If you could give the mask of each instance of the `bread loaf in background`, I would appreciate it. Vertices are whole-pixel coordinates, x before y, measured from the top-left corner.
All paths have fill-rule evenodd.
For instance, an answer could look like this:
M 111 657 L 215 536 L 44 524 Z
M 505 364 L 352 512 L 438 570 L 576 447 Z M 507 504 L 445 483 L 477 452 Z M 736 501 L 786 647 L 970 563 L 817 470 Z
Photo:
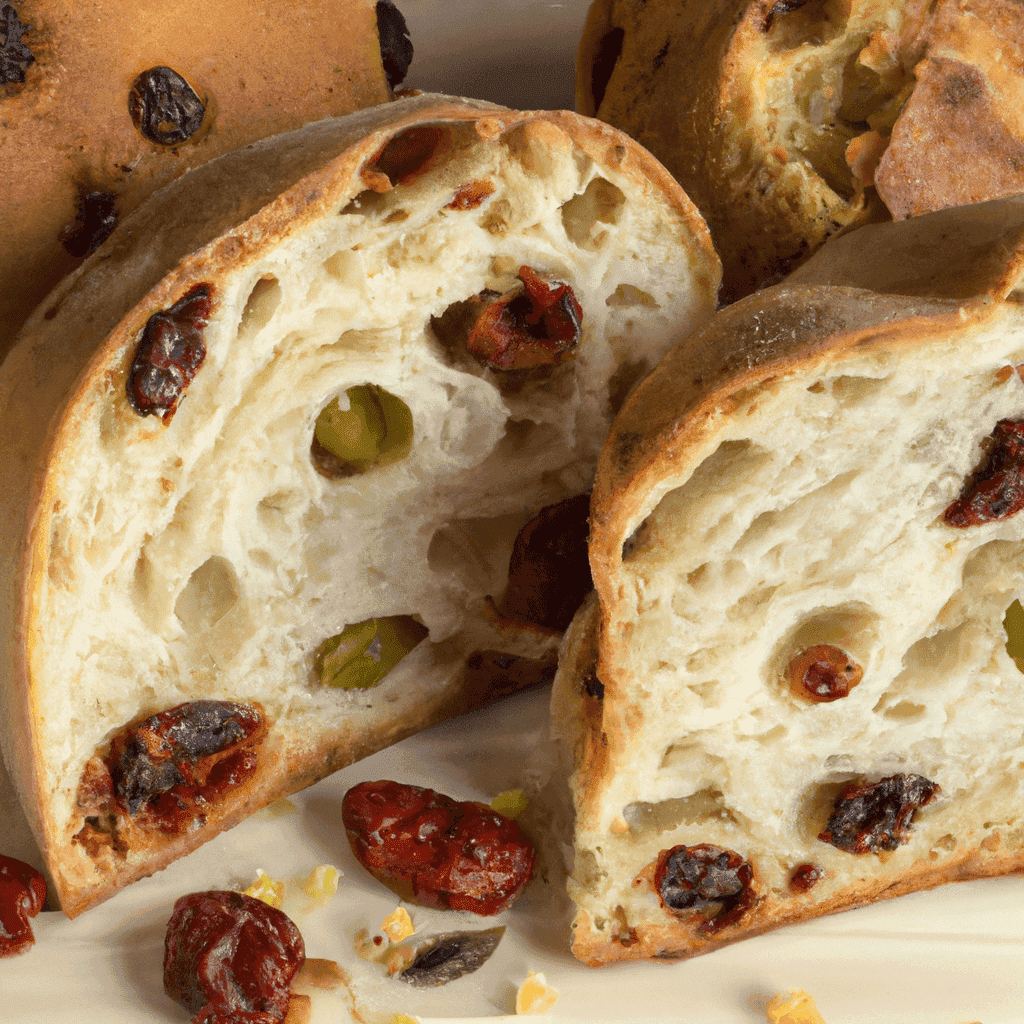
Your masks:
M 724 265 L 723 299 L 732 300 L 783 277 L 831 237 L 867 223 L 1024 192 L 1024 13 L 1019 4 L 982 0 L 724 0 L 702 3 L 673 0 L 594 0 L 583 34 L 578 57 L 577 109 L 623 129 L 651 150 L 682 183 L 707 219 Z
M 712 313 L 721 275 L 705 224 L 677 184 L 651 156 L 615 129 L 571 113 L 516 113 L 487 104 L 423 94 L 306 127 L 208 162 L 152 197 L 38 308 L 0 371 L 0 441 L 10 460 L 0 485 L 2 573 L 17 584 L 4 592 L 0 633 L 3 751 L 67 914 L 74 915 L 141 875 L 150 874 L 261 806 L 415 731 L 552 674 L 559 623 L 514 618 L 507 574 L 517 534 L 543 507 L 586 492 L 612 417 L 631 388 L 681 336 Z M 386 436 L 377 453 L 340 453 L 317 432 L 333 400 L 368 421 L 383 414 Z M 337 666 L 347 687 L 376 659 L 392 667 L 369 688 L 333 687 L 322 643 L 372 619 L 380 630 L 364 652 Z M 174 781 L 154 751 L 163 744 L 180 775 L 203 775 L 211 758 L 231 753 L 206 779 Z M 478 359 L 467 347 L 480 334 L 497 349 Z M 383 413 L 359 389 L 374 386 Z
M 590 519 L 595 596 L 570 627 L 554 689 L 552 715 L 570 766 L 576 818 L 570 893 L 576 904 L 573 952 L 585 962 L 690 957 L 777 927 L 953 881 L 1024 869 L 1024 676 L 1008 653 L 1005 615 L 1024 587 L 1024 381 L 1024 321 L 1020 301 L 1024 256 L 1024 199 L 1011 198 L 861 229 L 829 243 L 788 280 L 726 307 L 672 351 L 627 401 L 601 454 Z
M 0 240 L 0 359 L 34 306 L 151 193 L 202 162 L 264 137 L 300 127 L 304 123 L 388 101 L 407 68 L 411 50 L 400 12 L 390 0 L 314 0 L 300 4 L 251 3 L 217 0 L 203 4 L 178 0 L 140 0 L 127 4 L 114 0 L 17 0 L 0 5 L 3 63 L 0 69 Z

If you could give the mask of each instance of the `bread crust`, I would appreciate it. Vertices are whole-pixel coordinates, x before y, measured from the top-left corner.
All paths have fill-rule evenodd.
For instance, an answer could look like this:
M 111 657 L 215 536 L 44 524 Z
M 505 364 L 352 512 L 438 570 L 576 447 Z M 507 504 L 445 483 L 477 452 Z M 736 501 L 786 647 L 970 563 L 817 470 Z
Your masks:
M 577 904 L 573 952 L 588 965 L 635 958 L 681 959 L 778 927 L 951 882 L 1021 871 L 1024 853 L 1014 807 L 992 810 L 984 826 L 971 805 L 1000 781 L 982 776 L 940 800 L 949 835 L 942 824 L 891 854 L 851 856 L 819 841 L 833 780 L 879 779 L 892 743 L 900 771 L 914 771 L 912 731 L 894 732 L 861 756 L 849 735 L 871 736 L 872 716 L 887 706 L 883 682 L 857 711 L 840 709 L 827 719 L 784 692 L 777 729 L 794 728 L 788 746 L 799 751 L 819 720 L 843 735 L 834 748 L 836 768 L 815 748 L 798 774 L 807 788 L 799 798 L 773 795 L 760 823 L 757 796 L 732 789 L 725 749 L 739 753 L 746 728 L 771 735 L 774 677 L 773 661 L 823 622 L 854 645 L 864 629 L 883 638 L 890 621 L 870 619 L 871 599 L 845 577 L 835 554 L 837 581 L 799 569 L 785 585 L 765 584 L 750 597 L 748 619 L 736 622 L 735 656 L 748 672 L 733 672 L 718 647 L 701 649 L 702 608 L 712 617 L 743 606 L 744 591 L 726 598 L 703 591 L 688 613 L 676 609 L 683 590 L 730 571 L 742 580 L 740 555 L 701 552 L 682 526 L 687 521 L 695 538 L 714 531 L 700 516 L 759 515 L 770 525 L 792 499 L 763 497 L 745 482 L 774 435 L 766 417 L 788 415 L 782 395 L 797 403 L 807 391 L 827 393 L 829 381 L 864 380 L 865 366 L 885 380 L 894 366 L 948 361 L 958 338 L 965 365 L 971 345 L 1012 348 L 1020 330 L 1018 297 L 1024 261 L 1021 200 L 1011 198 L 870 228 L 828 244 L 789 281 L 727 306 L 668 355 L 623 407 L 602 453 L 592 501 L 591 558 L 597 598 L 572 624 L 554 690 L 551 710 L 570 756 L 576 815 L 576 866 L 568 887 Z M 737 850 L 753 866 L 752 905 L 720 927 L 701 928 L 708 915 L 669 912 L 655 894 L 653 850 L 704 841 Z M 943 614 L 980 620 L 999 612 L 983 643 L 992 645 L 992 685 L 1018 692 L 1017 669 L 1005 654 L 1002 615 L 1021 582 L 994 562 L 984 562 L 993 603 L 987 610 L 953 588 Z M 930 691 L 910 673 L 940 658 L 936 652 L 918 668 L 911 653 L 895 664 L 906 709 L 929 707 Z M 803 861 L 824 864 L 824 881 L 804 893 L 788 888 L 788 873 Z M 677 498 L 730 443 L 736 454 L 722 457 L 720 490 L 701 476 L 701 500 Z M 710 735 L 727 700 L 737 742 L 716 746 Z M 789 538 L 794 568 L 823 525 L 806 523 L 803 535 Z M 965 379 L 999 380 L 1000 357 L 1013 366 L 1017 358 L 992 354 L 991 369 L 964 368 Z M 999 535 L 1006 552 L 1019 551 L 1020 525 L 1011 517 Z M 808 595 L 804 612 L 766 611 L 777 592 L 803 609 L 802 587 Z M 856 428 L 852 417 L 817 436 L 822 445 Z M 714 690 L 704 717 L 687 688 Z M 599 678 L 604 695 L 598 703 L 584 695 L 587 676 Z M 658 724 L 684 709 L 694 731 Z M 954 497 L 973 463 L 967 462 L 940 507 Z M 948 667 L 948 679 L 970 679 L 971 668 Z M 709 681 L 719 669 L 741 694 Z M 782 637 L 754 646 L 747 633 Z M 836 487 L 836 516 L 843 515 L 845 492 Z M 928 589 L 928 578 L 910 582 L 909 590 Z M 780 418 L 777 437 L 796 428 Z M 789 613 L 798 625 L 772 625 Z M 1020 713 L 1012 698 L 1005 715 Z M 949 543 L 968 543 L 959 531 Z
M 103 247 L 54 291 L 29 320 L 0 375 L 0 440 L 14 456 L 3 486 L 2 569 L 15 584 L 2 598 L 3 751 L 65 911 L 73 917 L 134 879 L 161 868 L 263 805 L 419 729 L 541 680 L 560 637 L 549 629 L 504 621 L 484 606 L 473 610 L 476 644 L 523 657 L 540 668 L 498 678 L 474 670 L 457 636 L 436 646 L 445 668 L 413 689 L 389 693 L 387 708 L 379 713 L 338 713 L 326 724 L 323 707 L 293 708 L 274 723 L 256 780 L 227 798 L 204 827 L 103 867 L 87 859 L 71 840 L 78 827 L 73 808 L 77 774 L 55 776 L 45 725 L 74 714 L 75 679 L 53 679 L 53 648 L 64 614 L 52 600 L 85 566 L 81 541 L 59 529 L 59 518 L 81 489 L 80 440 L 102 416 L 101 444 L 123 444 L 126 459 L 167 432 L 136 416 L 124 399 L 125 381 L 137 338 L 153 311 L 168 308 L 200 283 L 228 296 L 242 270 L 338 217 L 353 201 L 370 203 L 398 187 L 377 166 L 389 142 L 421 128 L 436 150 L 434 158 L 408 172 L 412 178 L 465 149 L 490 143 L 525 147 L 516 157 L 544 174 L 545 147 L 609 174 L 664 217 L 658 255 L 685 262 L 691 290 L 680 304 L 681 319 L 706 317 L 714 306 L 720 271 L 704 223 L 667 171 L 619 132 L 571 113 L 516 113 L 486 103 L 426 95 L 411 97 L 244 147 L 196 169 L 156 195 L 118 228 Z M 667 345 L 682 323 L 658 327 L 644 344 Z M 167 498 L 177 486 L 173 464 L 160 479 Z M 135 714 L 162 709 L 141 693 Z M 175 422 L 201 401 L 190 393 Z M 62 692 L 60 708 L 43 705 Z
M 113 0 L 61 3 L 21 0 L 15 5 L 33 61 L 25 68 L 25 81 L 0 85 L 0 109 L 5 127 L 0 135 L 0 174 L 6 199 L 0 212 L 0 236 L 7 242 L 0 257 L 0 359 L 34 306 L 81 261 L 61 240 L 74 229 L 82 196 L 95 193 L 111 196 L 117 217 L 125 217 L 153 192 L 197 165 L 258 139 L 300 127 L 303 123 L 386 102 L 393 97 L 382 63 L 373 0 L 313 0 L 298 13 L 288 5 L 265 5 L 256 12 L 250 5 L 222 2 L 207 5 L 200 14 L 193 3 L 145 0 L 126 6 Z M 143 138 L 129 116 L 129 92 L 138 73 L 161 65 L 176 71 L 194 89 L 208 109 L 198 133 L 178 145 L 166 145 Z
M 868 223 L 1014 194 L 1022 189 L 1020 151 L 1024 143 L 1021 14 L 1016 5 L 948 0 L 930 5 L 913 0 L 883 4 L 782 4 L 767 0 L 720 0 L 716 4 L 680 5 L 667 0 L 598 0 L 592 6 L 578 53 L 577 108 L 624 129 L 665 162 L 706 216 L 725 264 L 723 298 L 733 300 L 780 279 L 830 238 Z

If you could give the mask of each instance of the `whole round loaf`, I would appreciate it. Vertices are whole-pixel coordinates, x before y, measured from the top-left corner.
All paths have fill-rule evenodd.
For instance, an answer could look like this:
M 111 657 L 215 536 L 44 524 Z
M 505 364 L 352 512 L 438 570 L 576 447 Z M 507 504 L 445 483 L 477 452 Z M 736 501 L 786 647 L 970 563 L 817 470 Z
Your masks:
M 34 306 L 147 196 L 195 166 L 254 140 L 389 100 L 400 76 L 396 66 L 384 67 L 377 17 L 388 27 L 401 16 L 389 0 L 312 0 L 301 5 L 217 0 L 201 5 L 185 0 L 87 0 L 60 3 L 49 0 L 18 0 L 0 5 L 3 64 L 0 68 L 0 185 L 4 196 L 0 211 L 0 359 Z
M 680 3 L 675 0 L 594 0 L 578 53 L 577 109 L 623 129 L 651 150 L 681 182 L 707 219 L 724 264 L 723 299 L 735 299 L 784 276 L 831 237 L 867 223 L 1024 192 L 1024 13 L 1019 4 L 973 0 L 852 0 L 718 0 L 712 3 Z
M 310 125 L 208 162 L 155 195 L 38 308 L 0 371 L 0 443 L 10 456 L 0 487 L 0 567 L 14 586 L 4 591 L 0 632 L 3 751 L 67 913 L 76 914 L 138 876 L 155 871 L 265 803 L 430 724 L 551 676 L 558 628 L 502 615 L 515 536 L 544 506 L 587 491 L 612 416 L 632 386 L 682 334 L 712 312 L 721 273 L 705 225 L 680 188 L 650 155 L 615 129 L 570 113 L 525 113 L 425 94 Z M 131 805 L 147 808 L 159 767 L 121 756 L 127 727 L 146 750 L 181 726 L 184 746 L 208 747 L 229 728 L 255 738 L 256 767 L 210 799 L 184 831 L 145 831 Z M 327 408 L 370 408 L 352 392 L 373 384 L 385 409 L 406 409 L 407 420 L 383 462 L 323 458 L 316 432 Z M 552 332 L 569 346 L 545 365 L 505 369 L 470 354 L 467 318 L 509 307 L 511 353 L 545 347 Z M 335 688 L 324 642 L 368 621 L 392 623 L 352 666 L 392 665 L 384 680 L 368 688 Z M 168 394 L 150 385 L 161 337 L 179 374 Z M 209 699 L 243 705 L 224 727 Z M 132 783 L 108 793 L 119 771 Z M 342 683 L 359 674 L 341 659 Z M 521 310 L 529 286 L 538 306 Z
M 672 351 L 627 400 L 602 452 L 592 500 L 590 550 L 596 593 L 566 634 L 551 709 L 567 758 L 575 804 L 575 852 L 569 887 L 576 906 L 574 952 L 588 964 L 635 958 L 685 958 L 791 923 L 950 882 L 1024 869 L 1024 834 L 1021 829 L 1024 687 L 1020 658 L 1024 621 L 1016 601 L 1024 590 L 1024 325 L 1019 298 L 1024 272 L 1024 199 L 1014 197 L 864 228 L 829 243 L 787 281 L 728 305 Z

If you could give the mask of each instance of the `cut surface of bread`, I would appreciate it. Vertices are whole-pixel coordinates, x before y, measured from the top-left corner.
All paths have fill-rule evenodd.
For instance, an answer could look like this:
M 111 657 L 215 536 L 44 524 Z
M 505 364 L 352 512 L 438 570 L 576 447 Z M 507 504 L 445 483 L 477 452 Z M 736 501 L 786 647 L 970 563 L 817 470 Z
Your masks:
M 554 688 L 553 719 L 570 765 L 576 817 L 570 892 L 575 902 L 574 952 L 588 964 L 633 958 L 686 958 L 779 926 L 953 881 L 1024 869 L 1024 676 L 1006 648 L 1021 641 L 1018 598 L 1024 588 L 1024 381 L 1024 315 L 1020 289 L 1024 264 L 1024 203 L 1018 197 L 862 229 L 826 246 L 789 281 L 729 305 L 670 353 L 624 405 L 601 455 L 590 518 L 595 595 L 570 626 Z
M 578 51 L 577 108 L 600 117 L 641 141 L 676 175 L 707 218 L 724 263 L 724 297 L 734 299 L 781 278 L 830 237 L 872 221 L 901 218 L 951 206 L 975 203 L 1024 190 L 1024 17 L 1018 4 L 949 0 L 781 0 L 723 0 L 704 4 L 659 0 L 595 0 Z
M 198 164 L 258 139 L 389 100 L 392 86 L 381 44 L 398 13 L 391 0 L 311 0 L 301 5 L 213 0 L 200 8 L 188 0 L 74 0 L 16 0 L 2 5 L 5 64 L 0 72 L 0 183 L 4 198 L 0 218 L 0 359 L 36 304 L 109 235 L 114 226 L 150 194 Z
M 140 875 L 153 872 L 255 809 L 415 730 L 551 676 L 560 627 L 543 616 L 511 618 L 510 594 L 530 573 L 507 575 L 517 535 L 544 507 L 586 492 L 614 410 L 672 342 L 713 311 L 721 271 L 703 222 L 679 187 L 645 151 L 614 129 L 571 113 L 521 113 L 447 97 L 417 96 L 282 135 L 210 162 L 158 193 L 40 307 L 0 371 L 0 440 L 11 457 L 2 487 L 4 600 L 2 635 L 5 756 L 65 909 L 72 916 Z

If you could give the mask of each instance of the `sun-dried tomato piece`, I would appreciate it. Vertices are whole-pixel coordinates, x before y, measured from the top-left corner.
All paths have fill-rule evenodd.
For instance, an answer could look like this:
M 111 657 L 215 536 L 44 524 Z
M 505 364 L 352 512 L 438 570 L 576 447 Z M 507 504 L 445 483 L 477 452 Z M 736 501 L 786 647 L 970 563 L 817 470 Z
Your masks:
M 510 559 L 508 583 L 501 610 L 506 617 L 531 622 L 558 631 L 566 629 L 575 613 L 593 586 L 588 555 L 590 493 L 585 493 L 545 507 L 518 532 Z
M 177 900 L 166 930 L 163 983 L 166 993 L 193 1013 L 193 1024 L 274 1024 L 285 1019 L 290 1001 L 290 983 L 305 960 L 304 942 L 296 925 L 281 911 L 255 898 L 231 891 L 212 891 L 186 895 Z
M 0 85 L 25 82 L 27 67 L 36 59 L 23 40 L 23 35 L 32 28 L 21 23 L 15 8 L 11 4 L 5 3 L 0 6 L 0 33 L 3 37 L 0 41 Z
M 482 312 L 467 336 L 467 349 L 483 364 L 495 370 L 518 370 L 557 364 L 573 356 L 581 336 L 582 309 L 570 285 L 564 282 L 546 280 L 525 264 L 517 274 L 523 285 L 496 298 L 485 297 Z
M 825 830 L 817 838 L 842 850 L 856 854 L 875 853 L 893 850 L 909 840 L 912 818 L 917 810 L 931 802 L 942 790 L 937 784 L 920 775 L 899 773 L 874 783 L 850 783 L 839 792 Z
M 991 445 L 985 463 L 966 483 L 957 499 L 948 506 L 944 514 L 945 521 L 951 526 L 961 528 L 1008 519 L 1024 509 L 1024 421 L 1000 420 L 989 437 Z
M 680 845 L 662 852 L 654 874 L 655 887 L 664 906 L 672 912 L 714 911 L 699 927 L 699 931 L 709 934 L 733 923 L 757 902 L 752 886 L 753 872 L 751 865 L 737 853 L 707 843 L 691 847 Z
M 91 254 L 101 245 L 117 226 L 118 220 L 118 212 L 115 205 L 115 197 L 109 193 L 97 191 L 82 194 L 79 198 L 76 220 L 61 233 L 60 239 L 67 252 L 74 257 L 82 258 Z
M 27 952 L 35 942 L 29 919 L 38 915 L 45 903 L 47 892 L 46 884 L 42 874 L 31 866 L 17 859 L 0 855 L 0 958 L 14 957 Z
M 370 873 L 404 898 L 426 906 L 470 911 L 487 917 L 503 911 L 515 900 L 532 875 L 535 854 L 532 842 L 515 822 L 482 804 L 458 801 L 432 790 L 390 781 L 360 783 L 345 794 L 342 811 L 343 823 L 355 856 Z
M 165 66 L 156 66 L 140 73 L 130 87 L 128 101 L 129 114 L 136 128 L 148 141 L 165 146 L 173 146 L 185 142 L 199 130 L 205 115 L 205 105 L 190 84 L 177 71 Z
M 208 285 L 197 285 L 170 308 L 156 312 L 149 319 L 140 337 L 126 383 L 127 397 L 133 409 L 141 416 L 157 414 L 166 422 L 172 417 L 180 401 L 205 359 L 206 349 L 203 333 L 208 321 L 212 305 L 211 290 Z
M 791 660 L 787 668 L 787 677 L 791 691 L 794 695 L 815 703 L 831 702 L 845 697 L 863 678 L 863 668 L 856 663 L 838 646 L 824 644 L 814 646 L 802 651 Z
M 392 0 L 376 0 L 376 17 L 381 57 L 384 70 L 390 86 L 393 89 L 404 80 L 412 60 L 414 51 L 406 20 Z

